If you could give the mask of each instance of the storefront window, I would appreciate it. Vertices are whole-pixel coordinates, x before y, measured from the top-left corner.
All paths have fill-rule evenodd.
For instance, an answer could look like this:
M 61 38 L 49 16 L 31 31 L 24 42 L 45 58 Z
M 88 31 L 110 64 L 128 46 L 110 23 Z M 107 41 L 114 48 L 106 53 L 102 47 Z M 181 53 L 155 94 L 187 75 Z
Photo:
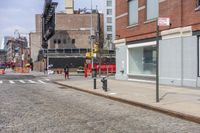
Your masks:
M 156 47 L 154 46 L 147 46 L 145 47 L 130 48 L 129 51 L 129 74 L 134 75 L 155 75 L 156 73 Z

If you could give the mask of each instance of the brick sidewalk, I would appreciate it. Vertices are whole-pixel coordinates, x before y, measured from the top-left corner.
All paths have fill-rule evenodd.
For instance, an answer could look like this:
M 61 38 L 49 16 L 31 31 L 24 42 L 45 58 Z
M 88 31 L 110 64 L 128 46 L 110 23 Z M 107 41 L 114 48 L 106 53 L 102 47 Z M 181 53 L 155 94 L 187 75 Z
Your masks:
M 157 104 L 155 99 L 156 93 L 155 84 L 142 83 L 136 82 L 124 81 L 120 81 L 112 79 L 108 79 L 108 92 L 104 92 L 101 87 L 102 85 L 100 79 L 97 79 L 97 88 L 95 91 L 93 88 L 93 80 L 89 79 L 85 80 L 86 79 L 82 78 L 77 79 L 72 77 L 70 80 L 62 81 L 58 81 L 55 83 L 62 85 L 74 88 L 79 90 L 106 97 L 112 99 L 147 108 L 179 117 L 185 119 L 200 123 L 200 89 L 188 88 L 177 87 L 165 86 L 160 86 L 160 102 L 158 103 Z

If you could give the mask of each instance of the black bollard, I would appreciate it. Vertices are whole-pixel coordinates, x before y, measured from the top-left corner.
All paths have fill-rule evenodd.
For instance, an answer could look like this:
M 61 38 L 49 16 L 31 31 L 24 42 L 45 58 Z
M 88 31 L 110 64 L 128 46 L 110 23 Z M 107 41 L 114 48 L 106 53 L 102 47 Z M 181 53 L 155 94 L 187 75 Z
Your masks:
M 94 89 L 96 89 L 96 78 L 94 78 Z
M 93 68 L 92 71 L 92 77 L 94 81 L 93 83 L 94 87 L 93 85 L 94 89 L 96 89 L 96 74 L 97 76 L 96 72 L 97 73 L 95 68 Z

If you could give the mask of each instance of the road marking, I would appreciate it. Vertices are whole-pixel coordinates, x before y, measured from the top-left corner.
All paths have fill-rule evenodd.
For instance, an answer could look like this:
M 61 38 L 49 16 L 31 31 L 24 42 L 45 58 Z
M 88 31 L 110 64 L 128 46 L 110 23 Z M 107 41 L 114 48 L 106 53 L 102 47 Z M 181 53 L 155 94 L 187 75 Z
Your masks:
M 108 93 L 111 95 L 116 95 L 118 93 Z
M 12 84 L 15 84 L 15 82 L 11 80 L 8 81 Z
M 50 81 L 50 79 L 45 79 L 46 81 Z
M 4 82 L 0 80 L 0 84 L 2 84 Z
M 26 82 L 22 80 L 20 80 L 18 81 L 24 84 Z
M 42 83 L 43 84 L 47 84 L 41 80 L 38 80 L 38 82 Z
M 37 82 L 30 80 L 28 80 L 29 82 L 34 84 L 35 83 Z

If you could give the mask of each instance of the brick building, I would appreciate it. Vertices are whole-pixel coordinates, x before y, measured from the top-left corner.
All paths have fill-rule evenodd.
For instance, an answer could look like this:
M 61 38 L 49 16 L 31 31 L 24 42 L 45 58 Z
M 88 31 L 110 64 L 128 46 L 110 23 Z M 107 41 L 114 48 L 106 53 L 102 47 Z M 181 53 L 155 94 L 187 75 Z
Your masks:
M 1 49 L 0 50 L 0 67 L 2 64 L 6 64 L 6 51 Z
M 14 48 L 15 43 L 14 38 L 9 38 L 11 39 L 7 40 L 6 45 L 6 49 L 7 53 L 6 54 L 7 58 L 6 62 L 9 64 L 12 64 L 10 63 L 14 62 L 15 50 L 15 46 Z
M 183 86 L 200 87 L 200 75 L 199 46 L 200 24 L 199 0 L 125 0 L 116 0 L 116 35 L 117 39 L 115 40 L 116 48 L 116 59 L 117 69 L 116 78 L 126 80 L 143 80 L 147 81 L 151 80 L 155 80 L 156 68 L 156 21 L 158 17 L 166 17 L 170 18 L 171 25 L 164 27 L 160 27 L 159 38 L 160 47 L 159 48 L 159 73 L 160 78 L 159 79 L 161 84 L 175 85 L 179 86 Z
M 104 11 L 104 38 L 105 40 L 104 49 L 107 49 L 114 50 L 114 46 L 113 42 L 115 39 L 115 30 L 116 32 L 115 27 L 115 0 L 103 0 L 104 9 L 103 13 Z
M 94 33 L 94 34 L 98 34 L 99 30 L 99 28 L 103 26 L 103 22 L 104 21 L 100 22 L 100 19 L 104 20 L 102 14 L 99 14 L 95 12 L 92 15 L 87 13 L 79 13 L 79 12 L 75 14 L 57 13 L 56 12 L 55 18 L 56 22 L 55 23 L 55 33 L 52 37 L 48 42 L 48 49 L 49 64 L 53 64 L 56 68 L 64 67 L 63 61 L 65 63 L 71 63 L 76 65 L 71 67 L 77 67 L 83 65 L 85 58 L 85 53 L 89 51 L 90 47 L 89 39 L 91 26 L 91 15 L 92 17 L 92 25 Z M 30 33 L 30 38 L 31 56 L 34 62 L 38 60 L 38 52 L 41 51 L 42 40 L 41 39 L 41 33 L 42 29 L 41 24 L 41 15 L 37 14 L 39 15 L 36 15 L 36 32 Z M 55 64 L 55 60 L 60 60 L 61 63 L 56 62 Z M 78 65 L 76 60 L 74 63 L 74 61 L 75 57 L 78 61 Z
M 13 64 L 17 67 L 22 67 L 22 66 L 24 67 L 26 63 L 29 63 L 30 49 L 29 47 L 28 49 L 28 45 L 26 37 L 22 37 L 15 39 L 16 38 L 11 38 L 7 40 L 6 44 L 5 48 L 6 46 L 6 63 L 11 66 Z

